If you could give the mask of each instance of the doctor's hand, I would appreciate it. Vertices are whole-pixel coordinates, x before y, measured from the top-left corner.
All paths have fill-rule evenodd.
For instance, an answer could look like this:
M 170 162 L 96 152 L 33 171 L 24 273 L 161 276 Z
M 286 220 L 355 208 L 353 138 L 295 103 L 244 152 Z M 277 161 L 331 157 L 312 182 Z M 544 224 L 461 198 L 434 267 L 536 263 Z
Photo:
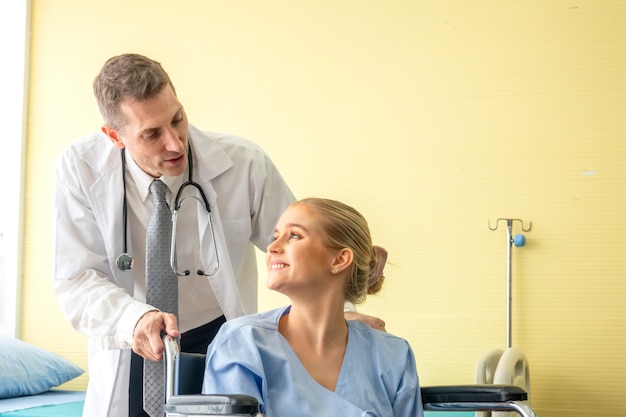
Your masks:
M 174 338 L 180 335 L 175 315 L 157 310 L 153 310 L 146 313 L 140 318 L 135 327 L 133 335 L 133 351 L 144 358 L 155 361 L 160 361 L 163 355 L 164 347 L 161 336 L 163 332 Z
M 362 322 L 373 328 L 378 330 L 385 331 L 385 322 L 381 319 L 371 316 L 356 312 L 357 311 L 345 311 L 344 316 L 346 320 L 357 320 Z

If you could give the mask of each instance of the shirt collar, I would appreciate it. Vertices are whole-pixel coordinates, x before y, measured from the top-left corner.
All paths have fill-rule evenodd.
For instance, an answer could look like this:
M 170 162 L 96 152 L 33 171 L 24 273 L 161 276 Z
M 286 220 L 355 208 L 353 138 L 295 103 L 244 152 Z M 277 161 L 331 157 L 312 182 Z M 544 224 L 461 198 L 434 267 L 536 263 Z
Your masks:
M 137 187 L 137 190 L 142 200 L 145 201 L 150 193 L 150 189 L 149 188 L 152 182 L 155 178 L 144 172 L 138 165 L 126 149 L 125 151 L 126 155 L 126 163 L 129 172 Z M 182 175 L 176 176 L 162 176 L 158 179 L 165 183 L 169 190 L 170 199 L 173 194 L 175 194 L 182 184 L 187 175 L 188 168 Z

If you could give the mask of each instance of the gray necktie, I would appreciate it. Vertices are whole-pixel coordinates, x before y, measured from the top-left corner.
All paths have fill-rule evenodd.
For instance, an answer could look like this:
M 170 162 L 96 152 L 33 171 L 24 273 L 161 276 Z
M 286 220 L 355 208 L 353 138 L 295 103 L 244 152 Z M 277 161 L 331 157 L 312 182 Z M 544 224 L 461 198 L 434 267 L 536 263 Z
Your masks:
M 172 230 L 171 213 L 167 203 L 166 196 L 167 186 L 159 180 L 154 180 L 150 186 L 150 190 L 153 196 L 154 204 L 147 229 L 146 244 L 146 302 L 162 311 L 178 315 L 178 286 L 177 277 L 170 265 L 170 250 Z M 152 417 L 162 417 L 165 394 L 164 377 L 164 361 L 155 362 L 144 358 L 143 393 L 143 408 Z

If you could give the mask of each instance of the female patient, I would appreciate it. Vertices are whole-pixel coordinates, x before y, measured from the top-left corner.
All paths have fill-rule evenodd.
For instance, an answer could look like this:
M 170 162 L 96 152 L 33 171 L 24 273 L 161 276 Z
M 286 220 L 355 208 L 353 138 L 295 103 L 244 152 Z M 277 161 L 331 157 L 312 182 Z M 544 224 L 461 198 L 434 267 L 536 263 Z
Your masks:
M 254 396 L 259 400 L 262 412 L 268 417 L 362 417 L 367 416 L 390 417 L 414 417 L 423 415 L 418 378 L 413 352 L 405 340 L 371 328 L 357 321 L 346 321 L 344 317 L 344 301 L 363 302 L 368 292 L 373 293 L 380 289 L 386 254 L 380 247 L 373 247 L 367 223 L 361 214 L 343 203 L 324 199 L 304 199 L 289 206 L 276 226 L 273 242 L 267 247 L 266 264 L 268 273 L 267 287 L 288 296 L 291 306 L 231 320 L 224 325 L 208 349 L 203 389 L 205 393 L 240 393 Z

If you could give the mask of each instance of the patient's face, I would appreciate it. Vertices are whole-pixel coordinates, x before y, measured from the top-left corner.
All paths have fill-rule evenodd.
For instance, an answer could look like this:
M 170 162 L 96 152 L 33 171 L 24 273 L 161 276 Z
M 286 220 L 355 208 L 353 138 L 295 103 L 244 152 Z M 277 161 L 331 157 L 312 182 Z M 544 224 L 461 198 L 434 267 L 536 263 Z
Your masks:
M 327 247 L 324 243 L 323 233 L 316 220 L 314 209 L 304 204 L 297 203 L 290 206 L 281 217 L 275 229 L 273 242 L 268 246 L 266 254 L 267 286 L 290 297 L 294 297 L 305 294 L 309 297 L 322 290 L 327 290 L 327 282 L 335 278 L 331 273 L 335 251 Z

